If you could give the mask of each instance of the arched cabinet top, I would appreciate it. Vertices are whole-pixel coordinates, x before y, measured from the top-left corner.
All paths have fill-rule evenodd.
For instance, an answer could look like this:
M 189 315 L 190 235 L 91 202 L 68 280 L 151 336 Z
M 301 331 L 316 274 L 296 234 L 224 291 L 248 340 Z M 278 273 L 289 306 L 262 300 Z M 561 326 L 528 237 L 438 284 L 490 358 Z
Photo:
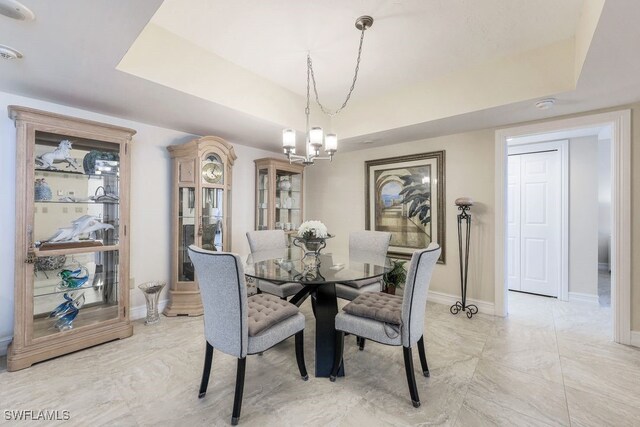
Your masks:
M 167 148 L 172 158 L 181 157 L 192 157 L 196 156 L 201 159 L 203 159 L 210 153 L 214 153 L 221 157 L 222 160 L 227 162 L 229 165 L 233 165 L 235 160 L 237 159 L 233 146 L 228 142 L 220 137 L 212 136 L 206 136 L 194 139 L 184 144 L 168 146 Z

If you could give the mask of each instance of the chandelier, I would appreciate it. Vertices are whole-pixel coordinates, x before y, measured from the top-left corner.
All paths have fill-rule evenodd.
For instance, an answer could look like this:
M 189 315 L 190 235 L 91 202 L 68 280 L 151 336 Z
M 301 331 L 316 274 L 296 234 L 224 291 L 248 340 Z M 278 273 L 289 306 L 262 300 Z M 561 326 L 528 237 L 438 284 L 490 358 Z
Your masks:
M 305 155 L 296 154 L 296 133 L 294 129 L 283 129 L 283 150 L 290 162 L 299 162 L 305 165 L 313 165 L 315 160 L 332 160 L 333 156 L 337 150 L 338 142 L 337 135 L 331 132 L 325 136 L 322 128 L 318 127 L 310 127 L 310 84 L 312 81 L 316 102 L 323 113 L 331 117 L 335 116 L 345 108 L 352 94 L 357 80 L 365 31 L 373 25 L 373 18 L 369 16 L 361 16 L 355 21 L 355 26 L 361 33 L 355 70 L 351 86 L 342 105 L 338 109 L 333 111 L 326 108 L 320 103 L 310 53 L 307 54 L 307 81 L 306 104 L 305 112 L 306 120 Z M 321 157 L 320 154 L 323 144 L 326 156 Z

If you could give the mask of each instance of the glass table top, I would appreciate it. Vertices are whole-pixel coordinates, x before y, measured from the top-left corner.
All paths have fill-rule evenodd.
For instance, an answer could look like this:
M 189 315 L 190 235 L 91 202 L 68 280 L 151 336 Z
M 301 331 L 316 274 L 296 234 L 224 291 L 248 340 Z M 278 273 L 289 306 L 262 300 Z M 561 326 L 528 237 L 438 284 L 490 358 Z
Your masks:
M 248 256 L 245 266 L 245 276 L 276 282 L 299 282 L 303 284 L 346 282 L 378 277 L 391 270 L 391 262 L 387 257 L 365 251 L 351 252 L 348 257 L 341 257 L 329 253 L 320 255 L 317 264 L 312 256 L 303 257 L 303 253 L 297 248 L 290 248 L 281 250 L 256 252 Z

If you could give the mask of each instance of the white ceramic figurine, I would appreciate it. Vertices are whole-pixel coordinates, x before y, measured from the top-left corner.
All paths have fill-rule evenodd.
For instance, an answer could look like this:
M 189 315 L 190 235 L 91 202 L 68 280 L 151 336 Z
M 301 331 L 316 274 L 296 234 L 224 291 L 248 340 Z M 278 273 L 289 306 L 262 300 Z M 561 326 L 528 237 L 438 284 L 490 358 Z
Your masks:
M 36 164 L 39 168 L 45 169 L 58 170 L 54 165 L 55 162 L 60 162 L 64 161 L 77 170 L 78 166 L 76 160 L 70 157 L 70 151 L 72 148 L 72 143 L 68 140 L 62 140 L 54 151 L 45 153 L 35 158 Z

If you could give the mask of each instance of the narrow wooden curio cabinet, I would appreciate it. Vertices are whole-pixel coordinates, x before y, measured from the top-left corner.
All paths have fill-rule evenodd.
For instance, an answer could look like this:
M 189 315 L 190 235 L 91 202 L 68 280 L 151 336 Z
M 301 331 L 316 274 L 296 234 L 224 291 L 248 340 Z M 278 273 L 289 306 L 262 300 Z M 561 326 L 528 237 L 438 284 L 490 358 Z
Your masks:
M 255 159 L 256 173 L 256 203 L 255 230 L 264 230 L 283 229 L 288 236 L 294 236 L 303 220 L 303 178 L 304 166 L 300 164 L 291 164 L 286 160 L 270 158 Z
M 13 340 L 8 349 L 7 370 L 12 371 L 28 367 L 37 362 L 133 334 L 129 318 L 129 266 L 130 144 L 134 130 L 17 106 L 9 106 L 9 115 L 15 122 L 17 138 L 16 184 L 15 307 Z
M 187 249 L 192 244 L 207 250 L 216 251 L 231 251 L 231 215 L 232 169 L 236 156 L 232 145 L 219 137 L 207 136 L 182 144 L 168 147 L 172 160 L 173 182 L 173 208 L 172 279 L 169 292 L 170 300 L 164 312 L 166 316 L 198 316 L 204 313 L 198 284 L 195 277 L 193 265 L 189 259 Z

